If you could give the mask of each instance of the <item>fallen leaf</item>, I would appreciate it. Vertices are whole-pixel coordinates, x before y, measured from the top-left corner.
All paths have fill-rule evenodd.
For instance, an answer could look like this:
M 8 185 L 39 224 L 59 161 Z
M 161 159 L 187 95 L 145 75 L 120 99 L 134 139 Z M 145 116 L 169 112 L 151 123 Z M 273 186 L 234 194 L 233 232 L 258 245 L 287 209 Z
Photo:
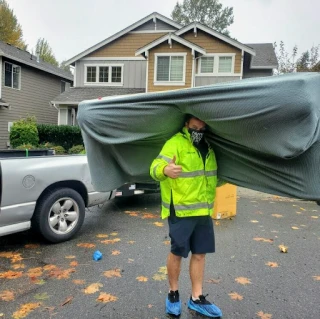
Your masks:
M 296 214 L 303 214 L 300 212 L 296 212 Z
M 142 219 L 149 219 L 158 218 L 158 216 L 150 213 L 143 213 Z
M 43 268 L 41 267 L 37 267 L 35 268 L 30 268 L 27 273 L 27 276 L 34 278 L 39 277 L 43 275 Z
M 37 280 L 33 283 L 37 285 L 42 285 L 46 283 L 46 281 L 42 279 L 38 279 L 40 280 Z
M 86 248 L 93 248 L 97 245 L 90 243 L 80 243 L 76 245 L 79 247 Z
M 205 281 L 208 283 L 217 284 L 219 284 L 221 280 L 219 279 L 210 279 Z
M 250 220 L 251 223 L 259 223 L 259 221 L 257 220 Z
M 280 214 L 272 214 L 272 216 L 277 218 L 281 218 L 284 216 Z
M 132 263 L 134 260 L 135 259 L 128 258 L 128 263 Z
M 38 244 L 26 244 L 24 247 L 27 249 L 33 249 L 38 248 L 41 246 Z
M 298 230 L 299 228 L 295 226 L 290 227 L 294 230 Z
M 28 315 L 34 310 L 40 307 L 41 303 L 26 303 L 28 304 L 21 305 L 21 307 L 17 311 L 13 313 L 12 317 L 15 319 L 25 318 Z
M 16 279 L 22 277 L 23 273 L 24 272 L 16 272 L 9 270 L 10 271 L 0 273 L 0 278 L 11 279 Z
M 167 267 L 165 266 L 161 266 L 163 267 L 160 267 L 158 271 L 159 273 L 167 275 Z
M 277 263 L 275 262 L 267 262 L 266 265 L 272 268 L 274 268 L 279 267 Z
M 51 270 L 49 274 L 50 277 L 53 277 L 59 280 L 64 279 L 68 279 L 70 277 L 71 273 L 75 272 L 75 269 L 73 268 L 62 270 L 64 269 L 57 268 L 52 270 Z
M 154 222 L 153 224 L 158 227 L 162 227 L 165 225 L 161 222 Z
M 258 317 L 260 317 L 262 319 L 271 319 L 272 317 L 272 315 L 270 314 L 264 313 L 261 311 L 257 313 L 256 313 Z
M 129 241 L 126 243 L 133 244 L 136 242 L 134 241 Z
M 151 305 L 150 303 L 148 306 L 149 309 L 153 307 L 152 303 Z
M 316 219 L 320 218 L 317 216 L 311 216 L 311 218 Z
M 16 298 L 14 298 L 14 293 L 12 291 L 6 290 L 2 292 L 0 292 L 0 300 L 5 301 L 12 301 Z
M 215 225 L 218 226 L 220 225 L 220 221 L 215 221 Z
M 252 238 L 256 241 L 260 241 L 264 242 L 273 243 L 273 239 L 259 238 Z
M 69 265 L 72 267 L 74 267 L 78 266 L 78 262 L 76 261 L 72 261 L 72 263 L 71 261 Z
M 44 293 L 40 293 L 35 295 L 34 298 L 38 300 L 45 300 L 49 299 L 49 297 L 47 293 L 45 291 Z
M 4 313 L 0 313 L 0 317 L 3 317 L 4 315 Z
M 74 299 L 72 298 L 74 297 L 70 296 L 66 298 L 64 302 L 60 305 L 61 307 L 69 303 Z
M 156 273 L 153 277 L 152 276 L 153 280 L 158 281 L 162 281 L 167 279 L 167 276 L 164 274 L 157 273 L 157 275 Z
M 59 268 L 55 265 L 51 264 L 48 264 L 46 265 L 42 268 L 46 271 L 48 271 L 53 270 Z
M 233 293 L 229 293 L 230 298 L 233 300 L 243 300 L 243 296 L 242 296 L 239 294 L 235 292 L 231 292 Z
M 279 246 L 280 252 L 285 253 L 289 252 L 288 251 L 288 247 L 283 245 L 279 245 L 278 248 Z
M 113 238 L 115 239 L 110 239 L 101 241 L 101 243 L 106 244 L 113 244 L 122 240 L 119 238 Z
M 99 283 L 93 283 L 83 290 L 85 294 L 92 294 L 100 290 L 100 287 L 103 287 L 103 284 Z
M 320 281 L 320 276 L 313 276 L 314 280 L 319 281 Z
M 251 284 L 251 282 L 248 278 L 244 277 L 239 277 L 235 279 L 236 282 L 243 285 L 250 284 Z
M 105 277 L 109 278 L 116 277 L 122 277 L 121 274 L 121 270 L 119 268 L 115 268 L 117 269 L 114 269 L 106 271 L 103 273 Z
M 99 234 L 95 236 L 98 238 L 107 238 L 110 236 L 106 234 Z
M 72 283 L 79 285 L 85 284 L 85 280 L 77 279 L 76 279 L 72 281 L 74 282 Z
M 113 250 L 112 253 L 112 255 L 118 255 L 122 253 L 118 250 Z
M 73 259 L 77 257 L 73 255 L 68 255 L 70 256 L 65 256 L 66 259 Z
M 144 282 L 148 281 L 148 278 L 143 276 L 140 276 L 136 278 L 139 282 Z
M 96 301 L 104 303 L 113 302 L 119 299 L 117 297 L 110 294 L 109 294 L 102 292 L 101 292 L 99 296 L 96 300 Z
M 305 209 L 301 207 L 300 206 L 300 210 L 305 211 L 307 210 Z
M 13 267 L 12 268 L 16 270 L 19 269 L 24 269 L 25 267 L 25 265 L 23 264 L 15 264 L 11 266 Z
M 119 234 L 117 232 L 114 232 L 110 233 L 110 236 L 117 236 Z
M 163 242 L 165 245 L 170 245 L 170 240 L 167 240 Z

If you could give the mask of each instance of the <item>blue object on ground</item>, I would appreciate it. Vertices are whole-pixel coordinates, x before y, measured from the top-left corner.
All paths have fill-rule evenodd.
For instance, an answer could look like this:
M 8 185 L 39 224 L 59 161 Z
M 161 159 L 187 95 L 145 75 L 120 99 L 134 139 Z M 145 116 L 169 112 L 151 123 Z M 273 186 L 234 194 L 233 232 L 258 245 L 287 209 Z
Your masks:
M 98 250 L 94 252 L 93 255 L 93 260 L 97 261 L 102 259 L 102 253 Z

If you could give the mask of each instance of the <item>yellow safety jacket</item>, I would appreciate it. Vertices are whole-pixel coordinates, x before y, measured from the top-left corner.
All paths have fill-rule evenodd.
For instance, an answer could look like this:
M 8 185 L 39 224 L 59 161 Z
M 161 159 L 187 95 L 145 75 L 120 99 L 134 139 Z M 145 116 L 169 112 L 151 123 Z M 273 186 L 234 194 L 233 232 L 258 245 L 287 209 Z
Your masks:
M 193 145 L 188 130 L 184 127 L 182 131 L 178 133 L 165 143 L 158 157 L 152 163 L 150 169 L 150 174 L 153 179 L 160 182 L 162 205 L 161 215 L 163 219 L 170 216 L 170 209 L 171 197 L 177 217 L 186 217 L 212 215 L 217 183 L 217 165 L 213 149 L 209 146 L 208 154 L 205 161 L 205 165 L 199 150 Z M 176 165 L 182 166 L 182 171 L 178 178 L 174 179 L 167 177 L 164 173 L 164 168 L 172 159 L 176 155 Z

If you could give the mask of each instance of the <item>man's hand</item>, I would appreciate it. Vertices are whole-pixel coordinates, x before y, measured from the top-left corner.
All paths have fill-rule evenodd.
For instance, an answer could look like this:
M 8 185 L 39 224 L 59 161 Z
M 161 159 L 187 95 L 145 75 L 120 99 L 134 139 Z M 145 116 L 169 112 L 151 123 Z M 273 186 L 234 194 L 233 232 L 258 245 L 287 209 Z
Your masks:
M 182 167 L 179 165 L 177 165 L 175 164 L 176 160 L 176 156 L 174 156 L 172 160 L 169 163 L 164 169 L 164 174 L 169 177 L 174 179 L 178 178 L 182 170 Z

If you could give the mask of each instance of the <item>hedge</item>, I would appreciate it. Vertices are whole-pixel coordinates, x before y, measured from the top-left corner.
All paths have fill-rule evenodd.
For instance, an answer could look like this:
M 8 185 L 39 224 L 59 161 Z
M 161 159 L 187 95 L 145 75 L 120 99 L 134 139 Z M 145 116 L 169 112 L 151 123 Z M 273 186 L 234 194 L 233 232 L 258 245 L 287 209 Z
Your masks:
M 61 145 L 64 149 L 68 150 L 75 145 L 84 145 L 82 137 L 80 128 L 78 126 L 58 125 L 41 124 L 37 124 L 37 126 L 39 137 L 39 144 L 51 143 L 55 145 Z
M 11 127 L 10 134 L 10 143 L 13 148 L 17 147 L 23 144 L 39 145 L 38 144 L 39 140 L 37 126 L 35 117 L 30 117 L 30 116 L 24 119 L 21 119 L 13 123 L 13 126 Z

